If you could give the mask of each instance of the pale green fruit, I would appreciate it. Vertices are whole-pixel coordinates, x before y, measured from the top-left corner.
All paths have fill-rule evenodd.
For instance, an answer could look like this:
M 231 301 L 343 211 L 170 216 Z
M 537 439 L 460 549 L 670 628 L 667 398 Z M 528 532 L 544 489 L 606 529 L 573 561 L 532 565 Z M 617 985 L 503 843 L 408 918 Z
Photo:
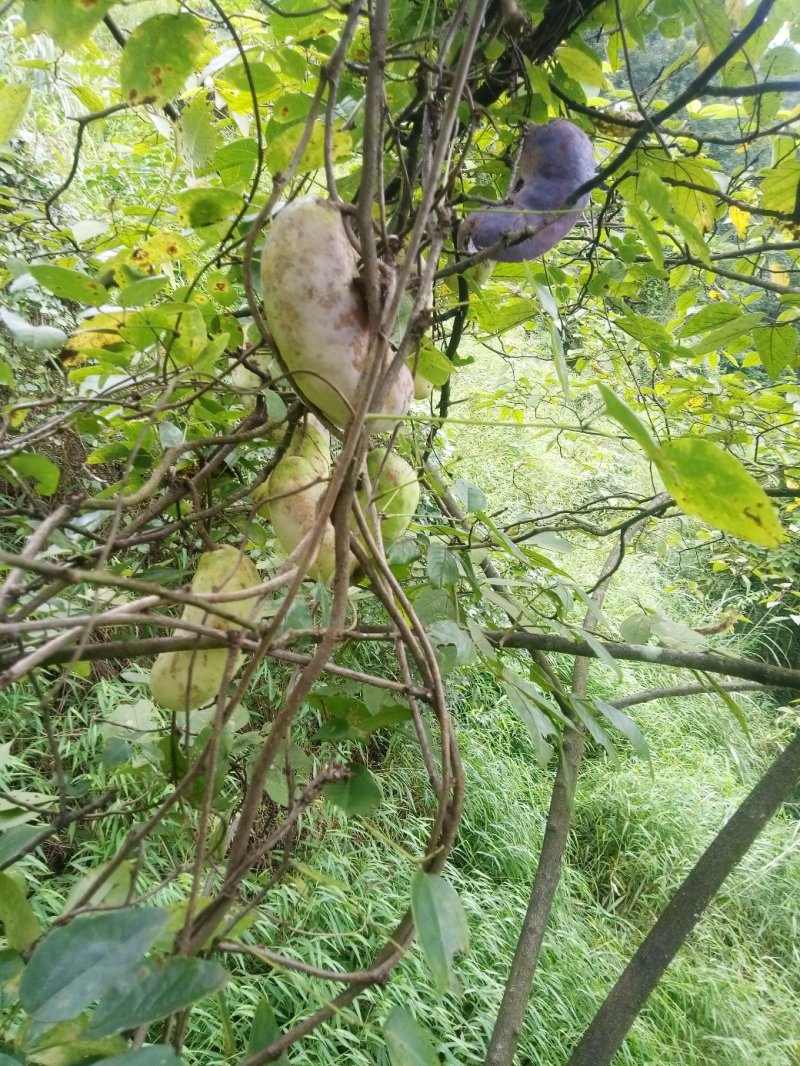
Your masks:
M 207 704 L 216 699 L 223 681 L 228 660 L 227 648 L 162 653 L 158 656 L 151 671 L 150 685 L 153 701 L 170 710 L 187 711 Z M 251 561 L 233 546 L 224 546 L 200 556 L 191 591 L 196 596 L 221 592 L 237 592 L 260 584 L 260 575 Z M 258 597 L 254 596 L 219 605 L 226 613 L 234 616 L 241 624 L 209 613 L 200 606 L 186 605 L 182 615 L 184 620 L 222 631 L 237 631 L 256 620 Z M 241 666 L 244 657 L 238 653 L 233 673 Z
M 415 471 L 402 457 L 393 452 L 387 453 L 386 449 L 373 449 L 367 457 L 367 470 L 372 488 L 373 497 L 380 519 L 382 537 L 385 542 L 396 540 L 404 534 L 417 509 L 420 497 L 420 488 Z M 368 501 L 366 490 L 362 489 L 359 493 L 361 505 L 366 508 Z
M 331 461 L 330 442 L 330 435 L 320 421 L 312 413 L 308 413 L 295 429 L 286 454 L 292 456 L 297 456 L 306 460 L 316 471 L 319 477 L 327 478 L 330 472 Z
M 277 540 L 286 553 L 290 554 L 316 522 L 319 504 L 328 487 L 310 461 L 299 456 L 285 456 L 277 465 L 267 482 L 260 513 L 267 513 Z M 324 527 L 317 556 L 309 571 L 309 576 L 326 584 L 330 582 L 335 569 L 335 537 L 332 523 L 328 521 Z
M 307 196 L 288 203 L 274 216 L 262 247 L 261 274 L 265 316 L 295 389 L 339 427 L 346 425 L 361 378 L 369 363 L 369 334 L 365 302 L 360 289 L 356 254 L 349 240 L 339 210 L 330 202 Z M 391 430 L 398 416 L 406 415 L 413 397 L 413 379 L 407 367 L 401 367 L 378 412 L 391 417 L 367 422 L 368 433 Z
M 414 396 L 415 400 L 423 400 L 429 398 L 433 390 L 433 383 L 426 378 L 418 371 L 414 376 Z

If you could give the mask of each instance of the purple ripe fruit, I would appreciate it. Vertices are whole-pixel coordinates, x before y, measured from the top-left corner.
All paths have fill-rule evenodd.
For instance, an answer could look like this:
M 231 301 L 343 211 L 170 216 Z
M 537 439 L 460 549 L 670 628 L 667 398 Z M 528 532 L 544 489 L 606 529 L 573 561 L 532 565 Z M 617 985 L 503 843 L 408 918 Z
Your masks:
M 530 126 L 524 140 L 519 163 L 519 176 L 509 197 L 494 207 L 467 215 L 459 230 L 458 245 L 462 252 L 472 254 L 497 243 L 502 237 L 513 242 L 514 235 L 533 230 L 530 235 L 497 251 L 492 258 L 498 261 L 517 262 L 533 259 L 554 248 L 579 219 L 589 199 L 588 192 L 566 208 L 564 203 L 579 187 L 594 176 L 595 170 L 591 141 L 583 131 L 568 121 L 559 119 L 542 126 Z

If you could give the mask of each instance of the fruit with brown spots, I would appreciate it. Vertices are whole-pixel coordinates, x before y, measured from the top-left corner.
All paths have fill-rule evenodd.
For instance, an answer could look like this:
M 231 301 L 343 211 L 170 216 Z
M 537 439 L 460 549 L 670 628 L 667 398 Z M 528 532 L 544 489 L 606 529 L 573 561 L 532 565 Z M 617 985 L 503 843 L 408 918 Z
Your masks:
M 265 316 L 295 389 L 336 425 L 344 427 L 352 411 L 361 378 L 368 368 L 370 337 L 356 254 L 348 238 L 339 209 L 329 202 L 308 196 L 291 202 L 275 215 L 263 244 L 261 274 Z M 388 418 L 368 421 L 368 432 L 387 431 L 409 409 L 414 390 L 411 372 L 402 365 L 375 414 L 386 414 Z M 392 356 L 387 354 L 386 369 Z

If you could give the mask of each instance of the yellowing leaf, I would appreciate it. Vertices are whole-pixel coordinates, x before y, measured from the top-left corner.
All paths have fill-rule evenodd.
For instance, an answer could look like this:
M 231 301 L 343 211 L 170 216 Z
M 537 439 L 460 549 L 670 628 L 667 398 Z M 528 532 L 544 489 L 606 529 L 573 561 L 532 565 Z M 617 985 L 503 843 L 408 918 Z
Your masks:
M 120 65 L 121 87 L 124 99 L 131 105 L 149 104 L 164 106 L 180 93 L 191 71 L 202 46 L 204 34 L 203 23 L 192 14 L 156 14 L 143 22 L 132 32 L 123 49 Z
M 744 238 L 747 232 L 750 216 L 748 212 L 736 206 L 729 206 L 729 215 L 731 223 L 733 224 L 739 238 Z
M 23 12 L 28 29 L 34 33 L 46 31 L 61 48 L 70 49 L 81 43 L 89 35 L 111 7 L 114 0 L 95 0 L 91 3 L 81 0 L 26 0 Z
M 684 512 L 699 518 L 715 528 L 732 534 L 762 547 L 777 547 L 785 538 L 777 513 L 763 490 L 738 459 L 711 442 L 698 437 L 675 438 L 662 446 L 655 453 L 655 461 L 666 488 Z
M 29 85 L 9 85 L 0 86 L 0 144 L 7 144 L 16 131 L 26 114 L 30 102 L 31 90 Z
M 791 279 L 789 273 L 783 265 L 775 261 L 771 261 L 768 265 L 770 280 L 780 285 L 787 286 L 791 284 Z

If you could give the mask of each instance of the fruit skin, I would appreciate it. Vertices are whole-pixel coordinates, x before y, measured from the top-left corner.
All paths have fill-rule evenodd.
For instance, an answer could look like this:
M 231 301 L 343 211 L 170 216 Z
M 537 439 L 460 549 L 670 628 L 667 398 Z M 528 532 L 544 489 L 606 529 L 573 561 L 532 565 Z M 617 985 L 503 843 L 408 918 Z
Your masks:
M 554 248 L 579 219 L 589 199 L 589 194 L 582 195 L 568 210 L 562 210 L 565 200 L 579 187 L 595 175 L 595 167 L 591 142 L 584 132 L 567 120 L 558 119 L 542 126 L 531 126 L 524 140 L 519 165 L 520 178 L 510 196 L 493 208 L 468 215 L 459 229 L 458 244 L 460 250 L 471 254 L 495 243 L 503 236 L 535 226 L 537 232 L 519 243 L 499 250 L 493 257 L 496 261 L 517 262 L 533 259 Z
M 327 489 L 327 485 L 311 462 L 301 456 L 289 455 L 282 458 L 269 478 L 259 512 L 268 516 L 277 540 L 286 553 L 290 554 L 317 520 L 319 504 Z M 332 579 L 335 568 L 335 536 L 332 524 L 329 519 L 323 530 L 318 553 L 308 572 L 311 577 L 326 584 Z
M 429 398 L 433 390 L 433 383 L 426 378 L 418 371 L 414 376 L 414 396 L 415 400 L 423 400 Z
M 400 456 L 383 448 L 371 450 L 367 458 L 366 465 L 375 505 L 380 517 L 381 532 L 384 542 L 390 542 L 399 538 L 405 533 L 416 511 L 420 497 L 420 487 L 414 469 Z M 363 509 L 368 506 L 369 498 L 366 488 L 359 490 L 359 500 Z
M 295 428 L 286 451 L 278 465 L 278 468 L 286 457 L 300 457 L 311 466 L 315 478 L 329 479 L 331 464 L 330 435 L 320 421 L 309 412 Z M 269 502 L 272 491 L 270 486 L 274 471 L 270 478 L 253 491 L 253 500 L 257 513 L 269 519 Z
M 296 390 L 341 428 L 348 420 L 362 374 L 368 369 L 370 339 L 366 307 L 360 287 L 357 258 L 347 236 L 339 210 L 330 202 L 307 196 L 288 203 L 273 219 L 262 250 L 261 275 L 265 317 Z M 401 367 L 377 413 L 399 416 L 406 414 L 413 398 L 413 378 L 406 367 Z M 397 418 L 368 421 L 367 431 L 373 433 L 391 430 Z M 392 354 L 387 352 L 386 367 Z
M 159 705 L 172 711 L 189 711 L 207 704 L 216 699 L 225 676 L 229 653 L 226 648 L 160 653 L 152 668 L 150 681 L 152 698 Z M 192 594 L 199 597 L 209 593 L 240 591 L 260 584 L 261 578 L 252 561 L 233 546 L 224 546 L 200 556 L 191 588 Z M 187 605 L 182 614 L 183 620 L 204 625 L 219 631 L 240 631 L 248 623 L 254 621 L 259 597 L 255 596 L 218 605 L 228 613 L 234 616 L 242 625 L 209 613 L 199 606 Z M 238 653 L 233 674 L 240 666 L 244 657 Z
M 286 454 L 303 458 L 311 464 L 321 478 L 329 475 L 331 466 L 330 435 L 318 418 L 311 413 L 307 413 L 294 431 Z

